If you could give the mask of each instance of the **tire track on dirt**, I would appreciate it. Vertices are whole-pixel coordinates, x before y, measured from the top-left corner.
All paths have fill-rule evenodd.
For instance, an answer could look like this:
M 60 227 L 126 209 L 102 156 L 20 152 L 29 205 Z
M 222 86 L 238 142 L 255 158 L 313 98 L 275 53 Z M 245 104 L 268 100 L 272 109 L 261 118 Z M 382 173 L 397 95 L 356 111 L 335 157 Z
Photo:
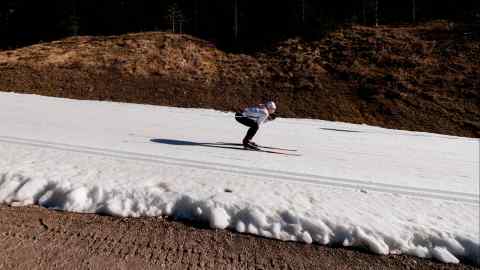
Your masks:
M 246 167 L 235 165 L 201 161 L 184 159 L 158 155 L 138 153 L 132 152 L 85 146 L 59 143 L 6 136 L 0 136 L 0 142 L 64 151 L 74 152 L 114 158 L 154 163 L 222 172 L 258 177 L 262 177 L 278 181 L 289 182 L 298 182 L 320 186 L 318 185 L 355 189 L 364 189 L 386 193 L 400 194 L 425 198 L 429 198 L 478 204 L 480 201 L 477 194 L 422 188 L 370 182 L 362 180 L 324 176 L 266 169 Z

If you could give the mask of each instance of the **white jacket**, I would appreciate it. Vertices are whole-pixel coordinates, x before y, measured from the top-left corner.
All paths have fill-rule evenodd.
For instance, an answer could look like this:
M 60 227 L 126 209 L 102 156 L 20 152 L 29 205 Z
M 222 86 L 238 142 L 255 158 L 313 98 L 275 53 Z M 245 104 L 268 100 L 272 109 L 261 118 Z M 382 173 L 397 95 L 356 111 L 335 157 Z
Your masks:
M 268 121 L 269 113 L 266 107 L 262 105 L 258 105 L 260 106 L 250 107 L 246 108 L 242 113 L 244 117 L 246 117 L 255 121 L 260 125 L 261 124 Z

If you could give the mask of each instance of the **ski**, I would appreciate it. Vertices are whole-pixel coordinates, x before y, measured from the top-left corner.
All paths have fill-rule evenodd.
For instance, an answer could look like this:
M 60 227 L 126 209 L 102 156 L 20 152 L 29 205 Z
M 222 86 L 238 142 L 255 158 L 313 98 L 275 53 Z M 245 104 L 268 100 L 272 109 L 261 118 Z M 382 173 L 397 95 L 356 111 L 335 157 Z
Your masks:
M 294 152 L 298 151 L 295 149 L 291 149 L 275 147 L 272 146 L 256 145 L 257 147 L 262 148 L 276 150 L 285 151 Z M 225 143 L 219 142 L 218 144 L 226 145 L 243 146 L 242 144 L 238 143 Z
M 275 154 L 291 156 L 301 156 L 301 154 L 291 153 L 282 152 L 278 151 L 267 150 L 258 148 L 259 149 L 252 149 L 242 148 L 245 150 L 250 151 L 261 152 Z
M 294 152 L 298 151 L 296 149 L 292 149 L 282 148 L 270 146 L 258 145 L 256 146 L 258 147 L 267 149 L 271 149 L 285 151 Z

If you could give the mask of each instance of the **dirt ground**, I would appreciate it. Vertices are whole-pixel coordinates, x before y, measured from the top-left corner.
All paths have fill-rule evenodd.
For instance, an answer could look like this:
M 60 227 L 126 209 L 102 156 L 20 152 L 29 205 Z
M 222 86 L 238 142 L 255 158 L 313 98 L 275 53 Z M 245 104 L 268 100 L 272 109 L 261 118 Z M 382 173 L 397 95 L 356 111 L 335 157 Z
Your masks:
M 225 230 L 211 230 L 200 225 L 168 220 L 160 217 L 138 218 L 123 218 L 90 214 L 69 213 L 50 210 L 36 206 L 26 207 L 12 207 L 0 204 L 0 269 L 330 269 L 480 269 L 462 264 L 444 264 L 414 257 L 393 255 L 387 256 L 379 256 L 357 250 L 289 242 L 285 242 L 235 233 Z

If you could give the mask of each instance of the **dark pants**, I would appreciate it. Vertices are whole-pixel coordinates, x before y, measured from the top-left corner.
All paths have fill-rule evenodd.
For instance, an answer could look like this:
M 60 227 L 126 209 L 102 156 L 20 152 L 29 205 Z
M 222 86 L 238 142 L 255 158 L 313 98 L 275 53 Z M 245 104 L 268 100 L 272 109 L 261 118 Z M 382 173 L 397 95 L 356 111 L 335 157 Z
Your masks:
M 244 125 L 249 127 L 249 128 L 246 135 L 243 140 L 244 145 L 246 143 L 247 143 L 252 140 L 259 128 L 259 126 L 257 122 L 247 117 L 245 117 L 240 113 L 237 112 L 235 115 L 235 119 L 240 123 Z

